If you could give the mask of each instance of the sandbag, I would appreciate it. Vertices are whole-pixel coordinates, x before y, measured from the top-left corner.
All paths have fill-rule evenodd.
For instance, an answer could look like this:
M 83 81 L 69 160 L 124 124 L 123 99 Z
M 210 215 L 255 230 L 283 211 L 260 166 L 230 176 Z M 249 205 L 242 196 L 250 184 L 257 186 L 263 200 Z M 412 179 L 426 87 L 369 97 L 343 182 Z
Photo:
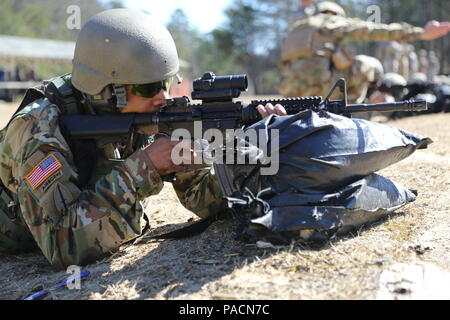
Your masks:
M 294 115 L 268 117 L 246 129 L 266 133 L 265 139 L 258 139 L 258 144 L 241 143 L 242 147 L 235 152 L 257 157 L 258 165 L 238 165 L 216 164 L 215 169 L 222 185 L 222 189 L 230 207 L 244 217 L 248 224 L 259 225 L 272 232 L 295 232 L 306 238 L 326 238 L 376 220 L 416 199 L 416 194 L 391 180 L 374 173 L 409 156 L 417 149 L 425 148 L 431 143 L 431 139 L 410 133 L 382 124 L 365 120 L 345 117 L 323 111 L 317 113 L 311 110 L 307 110 Z M 272 175 L 262 175 L 261 170 L 267 160 L 275 152 L 279 152 L 279 171 Z M 272 130 L 279 130 L 279 141 L 278 148 L 270 139 Z M 267 148 L 260 148 L 262 140 L 269 141 Z M 259 153 L 249 152 L 259 146 Z

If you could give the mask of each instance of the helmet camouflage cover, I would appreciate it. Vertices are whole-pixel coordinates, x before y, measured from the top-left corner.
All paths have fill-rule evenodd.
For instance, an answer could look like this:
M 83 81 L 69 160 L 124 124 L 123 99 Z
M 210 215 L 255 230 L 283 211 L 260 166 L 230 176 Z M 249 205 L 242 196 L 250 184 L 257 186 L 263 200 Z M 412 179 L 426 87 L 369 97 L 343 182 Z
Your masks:
M 73 63 L 72 82 L 77 89 L 90 95 L 99 94 L 108 84 L 145 84 L 164 80 L 176 75 L 179 69 L 179 61 L 176 47 L 173 39 L 166 27 L 152 16 L 139 11 L 124 9 L 111 9 L 100 13 L 89 19 L 80 31 L 76 44 Z

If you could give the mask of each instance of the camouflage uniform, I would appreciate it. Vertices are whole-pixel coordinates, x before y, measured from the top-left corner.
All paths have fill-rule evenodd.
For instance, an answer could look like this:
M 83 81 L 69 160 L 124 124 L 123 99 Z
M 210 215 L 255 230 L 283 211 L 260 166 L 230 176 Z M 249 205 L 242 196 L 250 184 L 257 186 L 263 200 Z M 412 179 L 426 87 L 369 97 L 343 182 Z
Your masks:
M 382 61 L 385 73 L 394 73 L 399 74 L 406 79 L 409 79 L 411 75 L 417 72 L 418 68 L 418 59 L 414 46 L 408 43 L 402 43 L 395 41 L 390 42 L 381 44 L 377 57 Z
M 414 45 L 408 44 L 407 43 L 407 48 L 409 64 L 409 76 L 411 77 L 414 73 L 418 72 L 419 66 L 418 56 L 417 56 Z
M 87 186 L 81 189 L 77 185 L 80 174 L 75 166 L 73 154 L 58 125 L 59 108 L 44 98 L 30 104 L 16 115 L 7 127 L 1 131 L 0 154 L 0 178 L 12 199 L 17 201 L 21 208 L 15 212 L 9 211 L 3 202 L 0 206 L 0 252 L 15 252 L 28 250 L 36 247 L 36 243 L 49 261 L 54 265 L 61 267 L 73 264 L 85 264 L 91 262 L 141 234 L 146 224 L 143 212 L 143 199 L 159 193 L 163 186 L 163 181 L 145 152 L 140 148 L 124 160 L 111 160 L 117 157 L 117 151 L 110 145 L 104 148 L 98 156 L 97 164 Z M 203 217 L 224 208 L 219 185 L 209 168 L 181 174 L 174 187 L 182 203 L 189 209 Z
M 352 68 L 353 58 L 340 44 L 346 41 L 411 41 L 420 39 L 423 29 L 411 26 L 405 23 L 379 24 L 356 19 L 330 15 L 320 14 L 296 22 L 291 26 L 282 46 L 282 57 L 280 63 L 282 80 L 278 88 L 280 93 L 284 96 L 296 96 L 325 95 L 336 78 L 341 77 L 351 79 L 358 68 Z M 358 97 L 358 93 L 349 91 L 349 95 L 354 99 Z
M 383 64 L 384 69 L 385 73 L 399 73 L 399 64 L 402 52 L 402 48 L 400 43 L 396 41 L 389 42 L 384 42 L 380 44 L 378 48 L 377 57 Z
M 419 68 L 418 72 L 420 73 L 427 74 L 429 67 L 428 53 L 425 49 L 421 49 L 420 51 L 419 49 Z

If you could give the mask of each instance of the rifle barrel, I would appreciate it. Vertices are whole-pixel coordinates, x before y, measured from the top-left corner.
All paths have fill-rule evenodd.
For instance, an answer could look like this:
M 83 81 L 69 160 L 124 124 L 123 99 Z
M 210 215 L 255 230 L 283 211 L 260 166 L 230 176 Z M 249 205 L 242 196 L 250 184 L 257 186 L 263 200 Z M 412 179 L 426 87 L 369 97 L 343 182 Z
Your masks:
M 365 112 L 374 111 L 386 112 L 391 111 L 424 111 L 428 109 L 427 102 L 424 100 L 409 100 L 405 101 L 390 103 L 368 104 L 361 104 L 347 105 L 345 109 L 346 114 L 347 113 Z

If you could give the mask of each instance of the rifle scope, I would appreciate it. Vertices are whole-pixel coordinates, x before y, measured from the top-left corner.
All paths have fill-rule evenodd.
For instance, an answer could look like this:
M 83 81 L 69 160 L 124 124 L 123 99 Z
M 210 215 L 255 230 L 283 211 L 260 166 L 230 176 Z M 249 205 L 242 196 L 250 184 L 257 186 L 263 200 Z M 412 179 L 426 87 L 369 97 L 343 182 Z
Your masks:
M 206 72 L 202 77 L 194 80 L 193 83 L 192 99 L 199 99 L 209 101 L 224 101 L 239 97 L 241 92 L 247 90 L 248 84 L 248 80 L 246 75 L 235 75 L 217 76 L 212 72 Z

